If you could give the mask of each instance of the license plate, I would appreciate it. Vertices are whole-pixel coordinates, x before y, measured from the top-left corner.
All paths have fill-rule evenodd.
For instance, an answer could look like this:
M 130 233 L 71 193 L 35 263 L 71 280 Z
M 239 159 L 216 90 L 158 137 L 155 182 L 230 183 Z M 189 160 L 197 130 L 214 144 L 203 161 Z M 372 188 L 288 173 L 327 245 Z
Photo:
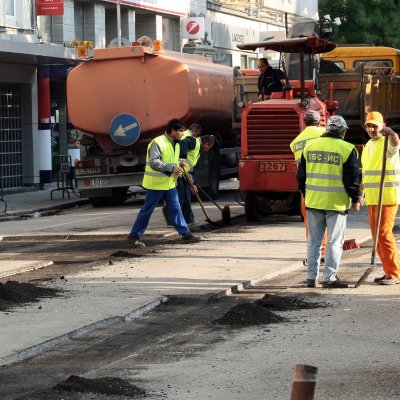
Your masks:
M 100 172 L 100 168 L 83 168 L 81 169 L 76 169 L 75 171 L 75 175 L 79 176 L 93 174 L 99 174 Z
M 283 161 L 261 161 L 260 164 L 259 168 L 260 172 L 282 172 L 286 171 L 286 163 Z
M 99 187 L 103 185 L 103 182 L 101 178 L 95 178 L 91 179 L 91 186 L 94 187 Z

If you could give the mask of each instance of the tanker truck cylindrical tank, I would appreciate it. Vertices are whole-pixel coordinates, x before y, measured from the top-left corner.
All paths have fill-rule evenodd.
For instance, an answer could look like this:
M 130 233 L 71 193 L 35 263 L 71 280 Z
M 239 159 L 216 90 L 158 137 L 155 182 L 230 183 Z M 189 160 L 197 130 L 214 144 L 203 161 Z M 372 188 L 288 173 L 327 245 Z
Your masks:
M 108 148 L 119 147 L 109 137 L 109 129 L 111 121 L 120 114 L 132 114 L 140 123 L 141 131 L 138 143 L 143 145 L 163 132 L 168 121 L 173 118 L 181 119 L 187 124 L 196 122 L 213 129 L 213 133 L 231 136 L 233 88 L 233 68 L 216 64 L 201 56 L 170 52 L 160 55 L 150 54 L 141 52 L 141 56 L 136 56 L 133 48 L 125 48 L 102 49 L 90 60 L 74 68 L 67 77 L 67 98 L 69 119 L 77 129 L 94 135 L 100 146 Z

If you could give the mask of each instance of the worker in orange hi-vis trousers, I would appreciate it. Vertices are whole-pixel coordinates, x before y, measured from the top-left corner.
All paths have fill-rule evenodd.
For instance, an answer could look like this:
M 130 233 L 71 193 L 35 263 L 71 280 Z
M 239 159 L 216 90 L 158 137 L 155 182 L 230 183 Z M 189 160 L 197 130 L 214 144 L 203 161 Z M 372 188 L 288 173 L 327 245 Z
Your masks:
M 392 285 L 400 283 L 400 266 L 397 248 L 393 233 L 393 229 L 400 199 L 400 161 L 399 157 L 400 143 L 398 135 L 390 128 L 384 124 L 383 116 L 378 112 L 373 112 L 367 113 L 365 126 L 370 139 L 366 145 L 361 157 L 363 176 L 363 184 L 365 192 L 365 200 L 368 207 L 368 213 L 371 230 L 373 236 L 375 231 L 378 209 L 379 193 L 385 136 L 388 137 L 388 147 L 386 157 L 386 167 L 383 191 L 381 217 L 377 240 L 377 251 L 380 258 L 385 275 L 375 279 L 375 282 L 381 285 Z
M 290 143 L 290 147 L 294 155 L 296 163 L 300 162 L 302 152 L 308 140 L 311 140 L 319 137 L 327 130 L 323 127 L 320 127 L 320 113 L 314 110 L 310 110 L 305 113 L 304 117 L 304 121 L 306 126 L 304 130 Z M 306 239 L 308 239 L 308 230 L 306 210 L 303 195 L 301 198 L 301 212 L 304 222 L 306 235 Z M 322 262 L 323 262 L 327 240 L 327 233 L 325 232 L 321 248 L 321 258 Z M 307 260 L 303 260 L 305 265 Z

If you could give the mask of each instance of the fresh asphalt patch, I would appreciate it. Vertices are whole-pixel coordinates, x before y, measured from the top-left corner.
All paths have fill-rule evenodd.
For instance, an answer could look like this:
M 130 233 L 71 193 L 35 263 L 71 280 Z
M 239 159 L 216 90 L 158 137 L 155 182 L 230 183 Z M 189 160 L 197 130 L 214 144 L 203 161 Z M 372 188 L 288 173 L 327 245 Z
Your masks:
M 304 300 L 299 297 L 289 296 L 282 296 L 276 295 L 266 294 L 263 298 L 255 301 L 254 303 L 259 306 L 278 311 L 290 311 L 306 309 L 312 309 L 316 308 L 327 307 L 328 305 L 327 303 L 319 302 L 309 302 Z
M 58 384 L 53 387 L 53 390 L 61 394 L 64 392 L 74 392 L 99 394 L 103 394 L 109 396 L 122 396 L 134 399 L 141 399 L 146 397 L 146 392 L 134 385 L 122 379 L 109 377 L 90 379 L 74 375 L 71 376 L 63 382 Z
M 18 306 L 29 304 L 27 303 L 38 302 L 42 298 L 46 298 L 58 296 L 60 292 L 59 289 L 44 287 L 29 283 L 22 283 L 14 281 L 8 281 L 4 283 L 0 283 L 0 311 L 8 311 Z
M 251 302 L 244 302 L 236 305 L 231 309 L 224 314 L 221 318 L 215 320 L 214 323 L 221 325 L 242 326 L 257 325 L 284 322 L 286 319 L 270 311 Z

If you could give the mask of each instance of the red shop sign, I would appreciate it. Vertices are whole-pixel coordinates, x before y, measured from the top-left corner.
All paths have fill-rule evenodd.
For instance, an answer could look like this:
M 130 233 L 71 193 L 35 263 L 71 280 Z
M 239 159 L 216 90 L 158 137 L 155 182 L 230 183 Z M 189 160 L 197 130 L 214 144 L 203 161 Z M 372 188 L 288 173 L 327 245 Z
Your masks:
M 64 13 L 64 0 L 37 0 L 37 14 L 38 16 L 43 15 L 63 15 Z

